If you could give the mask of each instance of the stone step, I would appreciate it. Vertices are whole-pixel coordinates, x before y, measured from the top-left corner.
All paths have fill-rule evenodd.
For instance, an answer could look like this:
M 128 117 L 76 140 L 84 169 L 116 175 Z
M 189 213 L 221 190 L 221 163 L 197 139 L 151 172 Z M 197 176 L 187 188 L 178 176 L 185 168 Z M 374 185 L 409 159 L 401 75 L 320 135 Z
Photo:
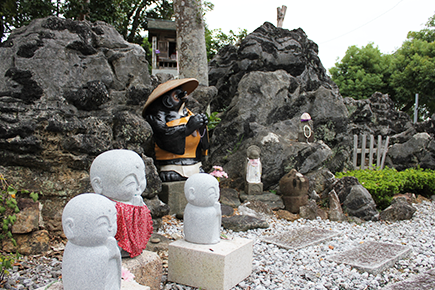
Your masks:
M 291 250 L 295 250 L 316 244 L 320 243 L 327 240 L 331 239 L 339 234 L 338 232 L 330 230 L 321 229 L 310 227 L 302 227 L 294 230 L 263 238 L 262 240 L 267 243 L 271 243 L 283 248 Z
M 403 281 L 388 285 L 384 288 L 382 289 L 387 290 L 412 290 L 410 289 L 428 290 L 435 289 L 435 269 L 429 271 L 415 276 L 407 279 Z
M 328 260 L 338 263 L 343 263 L 356 268 L 361 271 L 364 271 L 376 275 L 388 268 L 392 267 L 398 260 L 409 257 L 412 251 L 410 247 L 408 246 L 377 242 L 373 241 L 365 242 L 354 248 L 326 258 Z

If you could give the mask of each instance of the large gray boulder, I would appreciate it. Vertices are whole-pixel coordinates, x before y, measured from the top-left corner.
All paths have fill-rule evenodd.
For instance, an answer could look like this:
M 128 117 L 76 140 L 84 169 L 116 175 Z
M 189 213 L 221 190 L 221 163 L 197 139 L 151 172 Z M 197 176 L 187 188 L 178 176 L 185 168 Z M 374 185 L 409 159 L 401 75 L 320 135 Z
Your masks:
M 403 143 L 397 143 L 391 146 L 388 150 L 388 154 L 389 160 L 387 160 L 387 164 L 393 164 L 396 169 L 401 170 L 412 167 L 416 167 L 419 166 L 423 168 L 435 168 L 435 143 L 434 138 L 424 131 L 423 133 L 418 133 L 412 136 L 410 139 Z

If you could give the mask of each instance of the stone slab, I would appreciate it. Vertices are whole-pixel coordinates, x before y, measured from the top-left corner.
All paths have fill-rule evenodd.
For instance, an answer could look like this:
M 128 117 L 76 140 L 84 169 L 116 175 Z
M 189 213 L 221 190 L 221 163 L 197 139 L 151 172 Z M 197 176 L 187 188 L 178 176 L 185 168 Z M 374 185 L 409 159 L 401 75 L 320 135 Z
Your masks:
M 335 231 L 315 228 L 309 227 L 301 227 L 293 230 L 268 237 L 261 239 L 265 242 L 274 244 L 280 247 L 285 248 L 291 250 L 297 250 L 309 246 L 320 243 L 327 240 L 331 239 L 340 234 Z
M 184 240 L 179 240 L 169 244 L 168 263 L 168 280 L 176 283 L 209 290 L 229 290 L 250 275 L 252 270 L 253 248 L 253 241 L 248 239 L 238 238 L 230 240 L 221 240 L 218 244 L 206 245 L 189 243 Z
M 384 288 L 382 289 L 389 290 L 409 290 L 413 289 L 426 290 L 430 290 L 435 289 L 435 269 L 426 272 L 407 279 L 403 281 L 388 285 Z
M 188 202 L 185 197 L 184 190 L 185 181 L 179 181 L 175 182 L 162 182 L 162 191 L 158 195 L 159 199 L 163 202 L 169 205 L 170 209 L 169 214 L 171 215 L 175 214 L 179 218 L 183 218 L 184 210 Z
M 398 260 L 408 257 L 411 253 L 411 248 L 407 246 L 370 241 L 362 244 L 354 248 L 326 258 L 328 260 L 349 265 L 361 271 L 367 272 L 376 275 L 388 268 L 392 267 Z
M 121 280 L 121 290 L 150 290 L 150 287 L 141 285 L 134 281 L 128 281 Z M 64 290 L 64 288 L 62 282 L 58 282 L 51 284 L 38 288 L 36 289 L 39 290 Z
M 154 252 L 144 250 L 139 256 L 132 258 L 122 258 L 122 266 L 127 269 L 135 276 L 134 280 L 138 283 L 142 285 L 150 287 L 151 290 L 160 290 L 160 285 L 163 273 L 162 261 L 158 255 Z

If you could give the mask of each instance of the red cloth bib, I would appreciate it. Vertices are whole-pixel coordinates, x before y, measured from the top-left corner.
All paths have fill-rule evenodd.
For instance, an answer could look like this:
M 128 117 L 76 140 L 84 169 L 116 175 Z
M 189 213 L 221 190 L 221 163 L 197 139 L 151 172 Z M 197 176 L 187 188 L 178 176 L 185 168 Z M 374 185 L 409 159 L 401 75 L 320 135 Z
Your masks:
M 141 254 L 146 247 L 147 243 L 150 238 L 153 231 L 152 218 L 149 210 L 146 205 L 140 206 L 136 206 L 118 202 L 116 202 L 117 218 L 117 231 L 115 238 L 118 242 L 119 247 L 120 247 L 129 253 L 132 258 Z

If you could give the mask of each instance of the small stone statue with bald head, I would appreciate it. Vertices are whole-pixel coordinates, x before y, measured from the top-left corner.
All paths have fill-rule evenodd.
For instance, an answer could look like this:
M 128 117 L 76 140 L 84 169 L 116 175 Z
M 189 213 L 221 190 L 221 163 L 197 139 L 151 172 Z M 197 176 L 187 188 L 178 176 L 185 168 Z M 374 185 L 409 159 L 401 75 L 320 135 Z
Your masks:
M 220 240 L 221 216 L 222 216 L 220 203 L 218 202 L 220 194 L 219 189 L 219 183 L 216 178 L 209 174 L 205 173 L 197 173 L 187 179 L 184 189 L 186 198 L 188 202 L 184 211 L 184 232 L 185 240 L 188 242 L 200 244 L 217 244 Z
M 116 216 L 116 210 L 114 205 L 110 200 L 103 196 L 96 194 L 89 193 L 79 195 L 70 200 L 64 208 L 62 218 L 62 224 L 64 232 L 68 240 L 63 256 L 62 271 L 62 277 L 64 289 L 73 290 L 92 290 L 97 289 L 112 290 L 116 290 L 120 289 L 121 281 L 121 257 L 117 242 L 114 237 L 117 231 Z
M 138 256 L 145 247 L 153 231 L 152 222 L 152 218 L 149 210 L 144 203 L 141 195 L 146 187 L 145 165 L 141 157 L 135 151 L 120 149 L 116 149 L 107 151 L 96 157 L 91 166 L 90 174 L 91 183 L 95 193 L 101 194 L 109 198 L 115 204 L 117 212 L 117 224 L 118 230 L 115 237 L 118 242 L 118 245 L 132 257 Z

